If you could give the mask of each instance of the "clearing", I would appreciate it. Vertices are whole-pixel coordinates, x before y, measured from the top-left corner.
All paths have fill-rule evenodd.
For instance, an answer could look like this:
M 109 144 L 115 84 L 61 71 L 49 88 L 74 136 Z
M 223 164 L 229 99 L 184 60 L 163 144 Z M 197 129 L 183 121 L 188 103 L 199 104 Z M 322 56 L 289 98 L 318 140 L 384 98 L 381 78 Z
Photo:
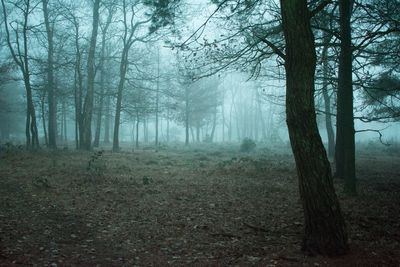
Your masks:
M 240 153 L 235 146 L 205 146 L 189 148 L 171 146 L 156 150 L 151 148 L 130 152 L 112 153 L 108 151 L 83 152 L 77 151 L 51 151 L 43 150 L 32 153 L 13 147 L 0 150 L 0 266 L 246 266 L 400 266 L 400 155 L 386 150 L 367 147 L 358 152 L 357 173 L 359 180 L 359 196 L 353 199 L 343 194 L 341 180 L 335 183 L 348 226 L 351 250 L 348 255 L 337 258 L 314 257 L 303 255 L 299 249 L 303 226 L 302 211 L 298 192 L 294 161 L 291 154 L 264 148 L 252 153 Z

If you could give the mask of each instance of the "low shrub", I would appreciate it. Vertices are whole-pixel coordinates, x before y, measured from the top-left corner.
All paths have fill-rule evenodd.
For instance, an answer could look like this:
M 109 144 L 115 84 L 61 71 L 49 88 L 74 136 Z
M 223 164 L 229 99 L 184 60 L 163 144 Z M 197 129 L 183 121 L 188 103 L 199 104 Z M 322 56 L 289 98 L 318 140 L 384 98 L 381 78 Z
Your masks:
M 240 151 L 243 152 L 250 152 L 254 151 L 256 147 L 256 143 L 250 138 L 244 138 L 240 146 Z

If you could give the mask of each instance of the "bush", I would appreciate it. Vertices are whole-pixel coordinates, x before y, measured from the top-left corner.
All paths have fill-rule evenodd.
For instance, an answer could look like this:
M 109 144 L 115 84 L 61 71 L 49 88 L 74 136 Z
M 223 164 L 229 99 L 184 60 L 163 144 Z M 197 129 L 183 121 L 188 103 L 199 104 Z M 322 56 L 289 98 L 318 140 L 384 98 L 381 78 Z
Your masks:
M 101 177 L 103 176 L 106 169 L 106 165 L 104 160 L 103 158 L 104 150 L 99 150 L 101 151 L 93 152 L 87 164 L 87 168 L 86 168 L 91 177 Z
M 240 146 L 240 151 L 243 152 L 250 152 L 255 150 L 256 146 L 256 144 L 252 139 L 248 138 L 244 138 L 242 141 L 241 145 Z

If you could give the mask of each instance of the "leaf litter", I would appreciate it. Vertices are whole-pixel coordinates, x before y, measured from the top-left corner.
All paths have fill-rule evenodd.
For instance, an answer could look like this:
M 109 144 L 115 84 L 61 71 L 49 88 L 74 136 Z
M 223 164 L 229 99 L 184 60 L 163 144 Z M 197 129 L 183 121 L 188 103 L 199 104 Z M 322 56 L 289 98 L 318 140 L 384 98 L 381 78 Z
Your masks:
M 341 180 L 335 182 L 348 226 L 350 238 L 350 251 L 348 255 L 337 258 L 311 257 L 302 254 L 299 249 L 303 230 L 301 204 L 299 200 L 294 162 L 290 154 L 268 152 L 247 154 L 221 149 L 217 151 L 176 149 L 164 151 L 147 150 L 128 153 L 95 152 L 95 158 L 92 153 L 68 151 L 57 152 L 43 151 L 37 154 L 22 152 L 4 156 L 0 161 L 0 266 L 356 266 L 400 266 L 400 183 L 398 157 L 371 157 L 366 154 L 361 155 L 357 163 L 360 186 L 358 198 L 351 198 L 343 195 Z

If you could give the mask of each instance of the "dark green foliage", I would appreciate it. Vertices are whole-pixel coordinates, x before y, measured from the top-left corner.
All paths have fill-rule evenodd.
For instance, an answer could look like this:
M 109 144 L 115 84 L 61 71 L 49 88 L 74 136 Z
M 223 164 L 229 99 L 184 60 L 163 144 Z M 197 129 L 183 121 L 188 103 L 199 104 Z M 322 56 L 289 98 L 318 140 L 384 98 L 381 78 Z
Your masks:
M 372 118 L 380 118 L 390 120 L 398 120 L 400 116 L 400 107 L 397 100 L 400 94 L 400 78 L 390 73 L 387 72 L 382 74 L 376 79 L 371 81 L 368 87 L 364 91 L 364 105 L 369 108 L 369 116 Z
M 252 139 L 248 138 L 244 138 L 242 141 L 241 145 L 240 146 L 240 151 L 243 152 L 250 152 L 255 150 L 256 146 L 256 144 Z
M 161 28 L 169 26 L 173 26 L 175 22 L 175 18 L 178 13 L 180 13 L 178 10 L 178 6 L 181 0 L 145 0 L 144 3 L 148 6 L 154 10 L 147 15 L 151 17 L 152 21 L 149 31 L 152 33 L 156 31 Z
M 380 75 L 378 79 L 374 80 L 371 84 L 371 88 L 372 89 L 368 90 L 367 96 L 371 101 L 372 102 L 383 101 L 385 97 L 389 96 L 396 92 L 400 92 L 400 79 L 389 73 L 384 73 Z

